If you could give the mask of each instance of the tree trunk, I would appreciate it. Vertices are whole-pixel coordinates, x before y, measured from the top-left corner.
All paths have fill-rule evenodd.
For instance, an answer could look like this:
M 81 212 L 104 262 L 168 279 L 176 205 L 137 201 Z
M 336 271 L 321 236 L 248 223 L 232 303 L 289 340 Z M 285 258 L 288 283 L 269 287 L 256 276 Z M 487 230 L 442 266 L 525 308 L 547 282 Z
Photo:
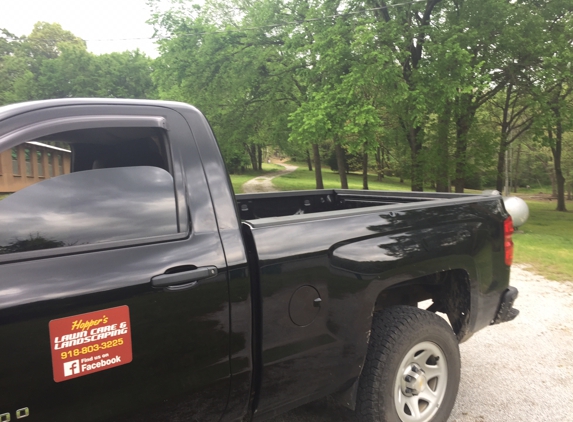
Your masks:
M 250 159 L 252 167 L 254 171 L 258 171 L 259 170 L 257 157 L 256 152 L 256 148 L 254 145 L 250 145 L 244 144 L 245 148 L 246 149 Z
M 560 164 L 559 167 L 555 161 L 555 171 L 557 190 L 557 200 L 558 202 L 556 210 L 558 211 L 567 212 L 566 206 L 565 197 L 565 180 Z M 554 153 L 555 158 L 557 154 Z M 557 160 L 557 158 L 554 159 Z
M 523 144 L 519 144 L 518 147 L 516 160 L 514 169 L 513 186 L 514 193 L 517 193 L 518 188 L 519 184 L 518 179 L 519 181 L 519 168 L 522 145 Z
M 508 83 L 505 92 L 505 98 L 504 105 L 502 109 L 502 119 L 500 129 L 500 137 L 498 155 L 496 182 L 496 190 L 503 193 L 505 195 L 509 195 L 509 191 L 505 193 L 505 183 L 506 163 L 507 159 L 506 152 L 511 141 L 508 139 L 509 135 L 510 127 L 509 121 L 510 117 L 511 101 L 513 89 L 513 83 Z M 509 164 L 507 170 L 509 172 Z
M 376 162 L 377 168 L 377 181 L 380 182 L 383 180 L 384 176 L 384 161 L 383 148 L 379 146 L 378 145 L 375 155 Z
M 369 190 L 368 183 L 368 153 L 365 151 L 363 154 L 363 160 L 362 164 L 363 170 L 363 190 Z
M 258 164 L 260 170 L 262 170 L 262 149 L 260 145 L 257 145 Z
M 454 184 L 456 193 L 464 193 L 465 183 L 465 172 L 467 164 L 467 145 L 468 141 L 467 137 L 469 130 L 469 125 L 468 116 L 464 114 L 457 122 L 455 161 L 456 159 L 455 179 Z
M 378 146 L 375 153 L 376 168 L 377 174 L 377 180 L 379 183 L 382 179 L 381 174 L 381 148 Z
M 552 189 L 552 197 L 557 197 L 557 185 L 555 173 L 554 168 L 547 168 L 547 171 L 550 178 Z
M 554 165 L 557 190 L 557 211 L 566 212 L 565 191 L 565 178 L 564 178 L 561 166 L 562 144 L 562 138 L 563 132 L 560 114 L 558 110 L 554 110 L 554 113 L 557 118 L 555 137 L 555 146 L 551 141 L 551 148 L 554 160 Z M 552 131 L 548 130 L 550 142 L 552 138 Z
M 419 126 L 415 128 L 411 128 L 408 132 L 408 142 L 410 146 L 411 150 L 411 191 L 423 191 L 423 171 L 421 160 L 420 162 L 421 143 L 419 138 L 421 129 Z
M 385 169 L 386 162 L 385 155 L 385 149 L 384 145 L 381 145 L 380 149 L 381 155 L 381 169 L 380 178 L 383 179 L 384 179 L 385 175 L 384 169 Z
M 498 152 L 497 163 L 496 187 L 499 192 L 504 192 L 504 182 L 505 160 L 505 154 L 507 146 L 505 141 L 506 137 L 502 136 Z
M 307 159 L 308 167 L 309 171 L 313 171 L 312 162 L 310 154 L 310 153 L 307 149 L 306 153 L 307 155 Z
M 316 189 L 324 189 L 321 170 L 321 161 L 320 156 L 319 145 L 318 144 L 314 144 L 312 145 L 313 151 L 313 155 L 315 171 L 316 187 Z
M 472 104 L 472 95 L 465 94 L 460 97 L 458 106 L 460 111 L 456 118 L 456 141 L 455 162 L 456 166 L 455 171 L 455 177 L 454 184 L 456 193 L 463 193 L 465 186 L 465 173 L 467 165 L 467 156 L 468 136 L 475 112 L 474 107 Z
M 338 170 L 340 178 L 341 185 L 341 189 L 348 189 L 348 186 L 346 170 L 346 162 L 344 154 L 344 150 L 339 143 L 335 140 L 335 151 L 337 160 Z
M 439 116 L 438 123 L 436 153 L 436 184 L 435 188 L 436 192 L 449 192 L 449 150 L 448 146 L 449 128 L 451 117 L 451 106 L 448 102 L 443 114 Z

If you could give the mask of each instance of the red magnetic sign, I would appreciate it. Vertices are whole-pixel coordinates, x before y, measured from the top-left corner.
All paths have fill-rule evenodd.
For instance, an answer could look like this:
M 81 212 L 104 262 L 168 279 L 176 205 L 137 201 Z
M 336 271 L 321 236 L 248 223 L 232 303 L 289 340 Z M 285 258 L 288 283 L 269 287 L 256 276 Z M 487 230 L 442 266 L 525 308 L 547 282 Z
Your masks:
M 131 332 L 128 306 L 122 306 L 68 317 L 50 321 L 49 326 L 54 381 L 60 382 L 105 370 L 131 362 L 132 358 Z

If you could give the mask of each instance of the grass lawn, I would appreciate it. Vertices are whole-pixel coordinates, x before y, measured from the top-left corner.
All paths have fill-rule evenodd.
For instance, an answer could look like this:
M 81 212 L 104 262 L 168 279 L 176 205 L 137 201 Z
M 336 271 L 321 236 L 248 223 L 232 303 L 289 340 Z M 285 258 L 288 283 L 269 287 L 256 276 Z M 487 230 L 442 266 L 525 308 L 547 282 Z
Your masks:
M 279 177 L 272 180 L 273 185 L 278 189 L 283 191 L 298 190 L 306 190 L 315 189 L 316 184 L 315 181 L 314 171 L 309 171 L 305 164 L 291 162 L 290 164 L 299 166 L 296 171 Z M 378 182 L 376 174 L 370 174 L 368 183 L 370 190 L 405 191 L 411 191 L 410 180 L 406 180 L 401 184 L 398 177 L 385 176 L 382 182 Z M 340 189 L 340 178 L 338 173 L 328 169 L 323 169 L 322 173 L 324 189 Z M 362 174 L 355 173 L 347 174 L 349 189 L 362 189 Z M 466 189 L 466 193 L 481 193 L 481 191 L 470 190 Z M 433 190 L 428 186 L 424 188 L 428 191 Z
M 533 195 L 542 193 L 543 194 L 552 194 L 552 186 L 550 185 L 545 185 L 535 184 L 528 187 L 530 188 L 524 187 L 519 187 L 517 190 L 517 195 Z M 512 192 L 515 196 L 515 194 L 512 189 Z
M 295 171 L 272 180 L 273 184 L 281 191 L 297 190 L 304 190 L 315 189 L 316 185 L 315 182 L 314 171 L 309 171 L 307 166 L 297 163 L 292 163 L 300 167 Z M 403 184 L 399 182 L 399 178 L 386 176 L 383 182 L 376 182 L 376 175 L 369 175 L 369 189 L 374 190 L 388 190 L 399 191 L 410 190 L 410 182 L 406 180 Z M 340 179 L 338 173 L 335 173 L 328 169 L 322 170 L 324 189 L 340 189 Z M 362 174 L 348 174 L 348 181 L 349 189 L 362 189 Z
M 527 222 L 514 234 L 515 250 L 514 262 L 516 263 L 528 265 L 530 270 L 551 279 L 561 281 L 573 281 L 573 212 L 555 212 L 556 201 L 527 201 L 530 211 L 530 216 Z M 573 202 L 567 201 L 567 209 L 573 209 Z
M 247 181 L 270 172 L 284 170 L 284 167 L 282 165 L 262 163 L 263 171 L 254 171 L 250 170 L 245 172 L 242 174 L 230 174 L 232 185 L 235 193 L 243 193 L 242 186 Z

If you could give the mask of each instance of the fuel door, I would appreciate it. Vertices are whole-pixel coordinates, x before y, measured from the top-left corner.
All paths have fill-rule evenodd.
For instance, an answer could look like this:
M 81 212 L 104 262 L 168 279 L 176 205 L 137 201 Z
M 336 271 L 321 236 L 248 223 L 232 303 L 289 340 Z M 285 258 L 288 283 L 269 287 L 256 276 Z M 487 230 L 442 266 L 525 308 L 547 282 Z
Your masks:
M 291 297 L 289 305 L 289 316 L 294 324 L 302 327 L 310 325 L 313 322 L 320 312 L 322 300 L 317 289 L 309 285 L 305 285 L 298 288 Z

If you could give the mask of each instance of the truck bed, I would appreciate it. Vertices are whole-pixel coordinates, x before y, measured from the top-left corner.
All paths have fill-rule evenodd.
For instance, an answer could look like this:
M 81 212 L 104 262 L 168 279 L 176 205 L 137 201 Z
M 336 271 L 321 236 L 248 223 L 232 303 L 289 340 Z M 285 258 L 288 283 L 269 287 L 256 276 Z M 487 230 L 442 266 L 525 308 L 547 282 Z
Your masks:
M 416 207 L 424 206 L 442 205 L 444 200 L 460 200 L 464 202 L 468 200 L 477 200 L 481 195 L 469 194 L 387 191 L 339 190 L 314 190 L 310 191 L 298 191 L 246 194 L 236 195 L 241 220 L 253 220 L 309 214 L 328 213 L 335 211 L 348 210 L 386 206 L 385 209 L 391 209 L 387 206 L 401 204 L 412 204 Z M 324 217 L 345 215 L 348 213 L 336 213 L 334 214 L 325 214 Z M 313 217 L 323 217 L 316 215 Z
M 402 302 L 407 296 L 411 307 L 428 300 L 440 307 L 444 297 L 466 298 L 458 302 L 456 314 L 450 313 L 460 342 L 495 319 L 501 290 L 507 288 L 508 274 L 504 269 L 500 227 L 504 219 L 501 198 L 489 195 L 439 193 L 344 190 L 315 190 L 236 195 L 238 207 L 252 263 L 251 270 L 258 306 L 254 311 L 260 324 L 254 331 L 262 358 L 256 372 L 262 374 L 257 414 L 273 416 L 278 402 L 287 397 L 289 402 L 331 394 L 342 385 L 351 384 L 359 377 L 368 343 L 373 312 L 395 305 L 394 299 L 387 300 L 382 291 Z M 471 286 L 491 286 L 494 281 L 494 294 L 484 289 L 470 299 Z M 305 385 L 284 382 L 288 379 L 307 379 Z M 333 356 L 346 356 L 343 364 Z

